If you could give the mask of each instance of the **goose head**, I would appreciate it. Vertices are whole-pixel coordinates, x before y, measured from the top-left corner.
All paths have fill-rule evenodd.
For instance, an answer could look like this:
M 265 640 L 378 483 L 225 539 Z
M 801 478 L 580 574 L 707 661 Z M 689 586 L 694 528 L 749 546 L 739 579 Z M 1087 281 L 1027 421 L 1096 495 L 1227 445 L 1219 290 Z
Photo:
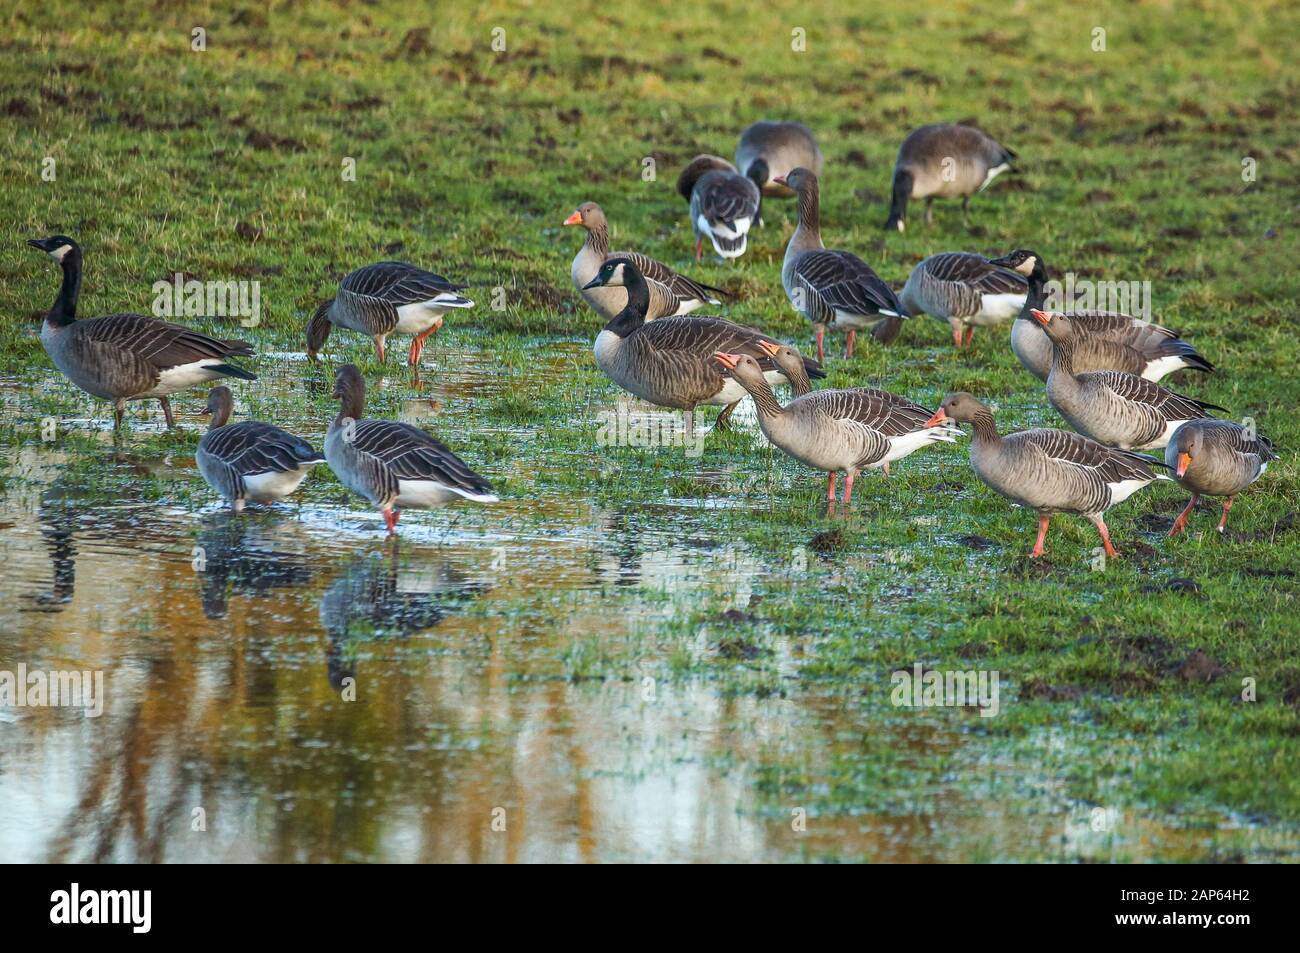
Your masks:
M 785 377 L 793 384 L 797 381 L 801 381 L 808 386 L 808 376 L 803 357 L 797 349 L 788 345 L 781 345 L 761 339 L 757 344 L 765 353 L 769 355 Z
M 1183 477 L 1194 460 L 1201 454 L 1203 446 L 1203 434 L 1200 428 L 1195 427 L 1181 426 L 1175 432 L 1169 446 L 1169 450 L 1174 456 L 1176 461 L 1175 470 L 1176 476 Z
M 745 175 L 761 189 L 766 185 L 770 177 L 770 167 L 766 159 L 760 157 L 754 160 L 745 171 Z M 774 177 L 771 181 L 778 182 Z
M 778 176 L 772 180 L 777 183 L 784 185 L 798 193 L 817 189 L 818 183 L 818 177 L 812 170 L 799 166 L 784 176 Z
M 566 226 L 580 225 L 589 230 L 594 229 L 606 224 L 606 218 L 600 206 L 593 202 L 585 202 L 578 207 L 562 224 Z
M 228 421 L 233 409 L 233 396 L 231 390 L 225 386 L 216 386 L 210 390 L 207 403 L 199 415 L 211 415 L 211 425 L 214 429 L 222 426 Z
M 585 285 L 582 290 L 587 290 L 598 287 L 623 287 L 627 285 L 634 275 L 639 277 L 639 273 L 631 260 L 625 257 L 615 257 L 607 260 L 602 264 L 595 277 Z
M 1035 309 L 1031 309 L 1031 314 L 1036 322 L 1042 327 L 1054 344 L 1066 344 L 1073 340 L 1074 334 L 1074 329 L 1070 318 L 1065 314 Z
M 973 423 L 978 416 L 989 414 L 988 408 L 968 392 L 957 392 L 947 396 L 941 406 L 927 422 L 926 427 L 938 426 L 947 422 Z
M 1041 256 L 1031 250 L 1017 249 L 999 258 L 990 260 L 991 264 L 1012 270 L 1028 277 L 1036 273 L 1043 274 L 1044 270 Z
M 713 360 L 719 365 L 724 375 L 734 378 L 744 386 L 762 386 L 766 384 L 766 380 L 763 370 L 756 359 L 749 355 L 730 353 L 718 351 L 712 355 Z
M 72 238 L 62 235 L 56 235 L 41 239 L 34 239 L 28 240 L 27 244 L 45 252 L 56 261 L 62 262 L 67 255 L 80 252 L 79 246 Z

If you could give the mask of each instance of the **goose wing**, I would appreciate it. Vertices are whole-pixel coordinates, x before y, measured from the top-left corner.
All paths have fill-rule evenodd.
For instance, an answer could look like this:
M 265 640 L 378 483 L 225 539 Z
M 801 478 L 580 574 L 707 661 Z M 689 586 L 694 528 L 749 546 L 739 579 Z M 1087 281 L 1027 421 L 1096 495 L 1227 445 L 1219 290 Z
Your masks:
M 865 316 L 881 314 L 902 316 L 906 313 L 893 291 L 865 262 L 848 252 L 816 249 L 801 256 L 795 266 L 795 279 L 830 310 Z
M 377 420 L 356 421 L 352 444 L 356 451 L 368 455 L 378 461 L 386 473 L 396 480 L 433 481 L 448 487 L 476 494 L 489 494 L 493 492 L 491 485 L 441 442 L 423 430 L 401 422 Z
M 721 303 L 713 296 L 718 295 L 729 295 L 727 291 L 697 282 L 675 271 L 666 265 L 641 253 L 624 251 L 610 253 L 609 257 L 625 257 L 631 260 L 646 279 L 656 281 L 669 288 L 672 292 L 685 300 L 698 300 L 713 304 Z
M 734 236 L 744 231 L 744 227 L 737 228 L 737 220 L 745 220 L 746 226 L 754 220 L 758 211 L 760 194 L 755 182 L 738 173 L 718 171 L 705 174 L 697 184 L 694 196 L 698 202 L 698 210 L 715 229 L 720 225 Z
M 1085 375 L 1098 381 L 1121 399 L 1150 408 L 1165 421 L 1211 417 L 1207 410 L 1224 410 L 1224 408 L 1175 393 L 1157 383 L 1135 375 L 1114 371 L 1101 371 Z
M 305 464 L 324 462 L 324 457 L 305 440 L 270 424 L 254 421 L 246 421 L 224 426 L 208 432 L 200 442 L 200 447 L 207 453 L 233 469 L 243 477 L 273 472 L 286 472 L 294 470 Z
M 845 420 L 865 425 L 886 437 L 895 437 L 925 429 L 931 415 L 930 411 L 911 401 L 886 391 L 869 388 L 856 388 L 818 391 L 797 399 L 807 402 L 822 414 L 836 420 Z
M 408 263 L 393 261 L 385 261 L 360 268 L 345 277 L 340 286 L 343 292 L 379 300 L 397 307 L 431 300 L 441 294 L 455 294 L 469 286 L 452 283 L 441 275 L 426 271 Z
M 927 270 L 935 280 L 956 283 L 973 289 L 983 294 L 1028 294 L 1028 282 L 1026 277 L 1012 270 L 995 265 L 983 256 L 967 253 L 941 253 L 928 259 Z
M 253 355 L 253 347 L 248 342 L 217 339 L 195 330 L 147 316 L 135 314 L 116 314 L 76 322 L 72 327 L 82 340 L 128 352 L 159 371 L 204 360 Z
M 716 351 L 746 354 L 755 358 L 765 371 L 778 369 L 776 363 L 759 345 L 759 341 L 769 339 L 756 330 L 719 318 L 698 316 L 669 317 L 642 325 L 634 335 L 641 345 L 661 354 L 676 352 L 707 360 Z
M 1043 428 L 1013 434 L 1004 439 L 1032 447 L 1054 463 L 1090 473 L 1109 485 L 1129 480 L 1150 481 L 1155 478 L 1150 466 L 1163 464 L 1145 455 L 1107 447 L 1081 434 L 1055 429 Z

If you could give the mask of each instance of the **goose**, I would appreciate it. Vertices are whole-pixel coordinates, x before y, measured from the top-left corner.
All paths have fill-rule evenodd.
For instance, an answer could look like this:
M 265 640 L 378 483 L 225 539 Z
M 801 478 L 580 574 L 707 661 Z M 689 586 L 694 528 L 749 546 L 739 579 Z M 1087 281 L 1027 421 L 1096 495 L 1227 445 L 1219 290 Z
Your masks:
M 39 339 L 55 366 L 71 381 L 90 395 L 113 402 L 115 429 L 121 427 L 128 400 L 158 399 L 169 429 L 176 427 L 168 396 L 182 390 L 225 377 L 256 381 L 256 375 L 227 361 L 232 357 L 253 357 L 253 345 L 242 341 L 217 339 L 188 328 L 143 315 L 127 313 L 77 320 L 76 312 L 82 276 L 83 254 L 79 245 L 64 234 L 46 238 L 29 240 L 27 244 L 45 252 L 62 266 L 62 286 L 43 323 Z
M 744 352 L 759 360 L 771 383 L 785 376 L 759 342 L 767 339 L 760 332 L 719 318 L 698 316 L 663 318 L 648 324 L 644 319 L 648 298 L 645 280 L 631 258 L 615 258 L 604 262 L 590 287 L 613 286 L 626 288 L 629 305 L 598 334 L 594 347 L 596 364 L 612 381 L 638 397 L 656 405 L 692 411 L 699 405 L 724 406 L 714 427 L 725 429 L 736 404 L 747 395 L 742 385 L 724 376 L 710 357 L 715 351 Z M 806 374 L 813 378 L 825 377 L 820 364 L 804 359 Z
M 887 344 L 895 338 L 907 313 L 890 287 L 864 262 L 849 252 L 825 249 L 820 233 L 819 184 L 817 174 L 806 168 L 798 168 L 781 180 L 797 193 L 799 222 L 787 246 L 782 267 L 782 283 L 794 309 L 814 324 L 819 362 L 824 360 L 824 334 L 827 326 L 847 329 L 846 356 L 852 357 L 856 330 L 871 327 L 873 338 Z
M 1008 169 L 1017 156 L 988 135 L 971 126 L 949 123 L 923 125 L 909 133 L 900 146 L 894 169 L 890 212 L 885 229 L 904 232 L 906 207 L 909 199 L 926 199 L 926 225 L 932 222 L 931 204 L 934 198 L 963 197 L 963 218 L 967 213 L 970 196 L 987 188 L 996 176 Z
M 793 198 L 795 194 L 786 183 L 776 180 L 786 176 L 796 168 L 805 167 L 820 176 L 823 168 L 823 156 L 812 132 L 801 123 L 790 121 L 760 121 L 749 126 L 742 132 L 735 154 L 735 167 L 758 186 L 762 198 Z M 763 225 L 760 201 L 756 224 Z
M 721 296 L 728 296 L 727 292 L 695 281 L 678 273 L 655 259 L 633 252 L 610 252 L 607 219 L 601 207 L 592 201 L 581 204 L 562 224 L 566 226 L 580 225 L 587 230 L 587 236 L 572 263 L 571 276 L 576 288 L 590 307 L 607 320 L 611 319 L 626 307 L 627 295 L 623 288 L 601 287 L 585 290 L 585 286 L 594 278 L 602 263 L 612 257 L 628 258 L 633 261 L 646 279 L 652 298 L 646 320 L 653 320 L 658 317 L 684 315 L 706 305 L 721 305 Z
M 325 458 L 335 475 L 349 489 L 370 501 L 382 513 L 390 536 L 395 534 L 401 508 L 432 508 L 460 498 L 482 503 L 499 502 L 490 484 L 439 441 L 419 428 L 400 422 L 362 418 L 366 384 L 356 365 L 346 364 L 337 370 L 333 396 L 340 401 L 340 412 L 330 424 L 325 441 Z
M 975 327 L 986 327 L 1015 318 L 1023 308 L 1028 294 L 1028 281 L 1020 273 L 995 264 L 983 256 L 959 251 L 929 256 L 914 267 L 899 295 L 899 301 L 908 314 L 926 313 L 951 325 L 955 347 L 961 350 L 965 331 L 965 345 L 971 345 Z
M 746 250 L 748 231 L 758 214 L 760 201 L 759 187 L 738 172 L 732 164 L 717 156 L 701 155 L 692 160 L 680 174 L 677 184 L 678 191 L 689 204 L 691 222 L 696 238 L 696 263 L 701 261 L 704 237 L 709 238 L 717 254 L 725 260 L 739 258 Z
M 1265 472 L 1269 461 L 1277 458 L 1271 441 L 1233 422 L 1220 420 L 1191 420 L 1175 431 L 1165 449 L 1165 462 L 1174 472 L 1174 480 L 1192 493 L 1190 501 L 1173 523 L 1168 536 L 1175 536 L 1185 528 L 1189 515 L 1203 495 L 1226 497 L 1217 529 L 1223 534 L 1234 497 L 1254 482 Z
M 211 414 L 210 428 L 200 441 L 196 455 L 198 469 L 209 485 L 231 503 L 232 509 L 237 513 L 242 511 L 246 502 L 271 503 L 285 498 L 297 489 L 313 465 L 325 462 L 325 458 L 305 440 L 270 424 L 249 420 L 234 424 L 228 423 L 233 407 L 233 398 L 229 387 L 218 386 L 210 389 L 206 413 Z
M 1189 420 L 1212 417 L 1207 410 L 1225 410 L 1221 407 L 1177 394 L 1159 384 L 1131 374 L 1117 371 L 1096 371 L 1080 374 L 1073 366 L 1073 349 L 1076 338 L 1071 319 L 1065 315 L 1046 312 L 1035 309 L 1032 313 L 1045 329 L 1053 345 L 1052 368 L 1047 380 L 1047 393 L 1050 402 L 1075 429 L 1104 444 L 1126 450 L 1158 449 L 1166 446 L 1175 430 Z
M 1118 370 L 1156 382 L 1177 369 L 1186 368 L 1213 373 L 1214 366 L 1171 329 L 1118 312 L 1093 310 L 1067 312 L 1074 325 L 1077 337 L 1074 355 L 1074 366 L 1078 372 Z M 1051 343 L 1031 313 L 1045 308 L 1046 269 L 1042 257 L 1033 251 L 1018 249 L 1000 258 L 991 260 L 991 264 L 1016 271 L 1027 278 L 1029 291 L 1025 304 L 1012 327 L 1010 344 L 1021 365 L 1045 382 L 1051 367 Z
M 1118 557 L 1103 516 L 1111 508 L 1159 478 L 1150 467 L 1164 465 L 1148 456 L 1108 447 L 1080 434 L 1045 428 L 1000 435 L 990 409 L 968 393 L 960 392 L 949 395 L 927 424 L 937 426 L 949 421 L 972 424 L 973 434 L 970 452 L 971 467 L 982 482 L 1015 504 L 1036 510 L 1039 514 L 1038 537 L 1029 558 L 1042 557 L 1051 513 L 1062 512 L 1082 514 L 1097 527 L 1107 557 Z
M 761 364 L 748 354 L 714 352 L 713 359 L 754 398 L 761 429 L 771 442 L 793 458 L 813 468 L 827 472 L 827 503 L 834 504 L 837 473 L 846 473 L 842 503 L 849 505 L 854 479 L 862 470 L 880 468 L 887 477 L 890 463 L 934 442 L 955 442 L 953 427 L 929 424 L 931 411 L 905 398 L 884 391 L 872 389 L 829 389 L 800 395 L 784 407 L 775 399 Z
M 386 261 L 360 267 L 345 276 L 335 297 L 318 305 L 306 329 L 307 357 L 314 362 L 334 326 L 361 332 L 372 338 L 380 363 L 386 362 L 385 340 L 392 333 L 413 334 L 407 363 L 413 367 L 418 365 L 427 338 L 443 326 L 445 314 L 452 310 L 473 308 L 475 302 L 457 293 L 469 286 L 451 283 L 444 277 L 404 262 Z

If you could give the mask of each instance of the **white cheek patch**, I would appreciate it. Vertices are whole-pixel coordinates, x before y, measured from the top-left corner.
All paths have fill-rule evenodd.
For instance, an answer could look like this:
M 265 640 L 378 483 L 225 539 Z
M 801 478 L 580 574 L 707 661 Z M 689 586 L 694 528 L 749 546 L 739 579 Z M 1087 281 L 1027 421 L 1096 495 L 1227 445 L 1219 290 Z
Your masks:
M 47 253 L 55 260 L 61 262 L 71 249 L 71 246 L 65 245 Z

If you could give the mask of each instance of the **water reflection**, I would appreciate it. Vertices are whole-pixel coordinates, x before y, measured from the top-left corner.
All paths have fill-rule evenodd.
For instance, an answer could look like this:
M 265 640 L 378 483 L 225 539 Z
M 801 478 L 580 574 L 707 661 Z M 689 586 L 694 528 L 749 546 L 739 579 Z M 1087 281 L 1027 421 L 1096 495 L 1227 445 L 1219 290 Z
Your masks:
M 231 595 L 256 597 L 268 595 L 278 588 L 302 587 L 311 580 L 315 571 L 313 559 L 302 551 L 292 551 L 285 545 L 287 537 L 297 537 L 301 548 L 307 541 L 291 520 L 279 521 L 268 529 L 265 516 L 235 515 L 223 508 L 220 512 L 205 516 L 196 538 L 192 558 L 202 592 L 202 605 L 205 616 L 212 620 L 226 617 Z

